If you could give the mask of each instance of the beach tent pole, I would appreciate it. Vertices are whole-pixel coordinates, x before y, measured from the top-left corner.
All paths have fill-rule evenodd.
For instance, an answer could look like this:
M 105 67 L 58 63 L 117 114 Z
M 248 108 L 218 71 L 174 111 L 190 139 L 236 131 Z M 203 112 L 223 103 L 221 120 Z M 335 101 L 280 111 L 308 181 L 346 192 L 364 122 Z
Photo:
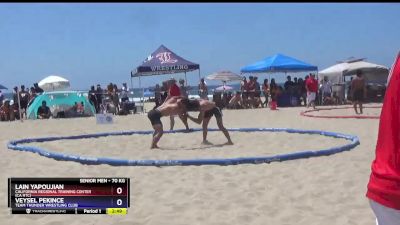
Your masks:
M 17 95 L 18 103 L 19 111 L 20 121 L 23 122 L 22 114 L 21 110 L 20 101 L 20 97 L 19 93 L 20 93 L 19 89 L 17 89 Z
M 145 113 L 144 108 L 144 87 L 140 89 L 142 89 L 142 113 Z M 139 80 L 140 82 L 140 78 L 139 76 Z
M 198 73 L 199 77 L 199 82 L 201 80 L 200 69 L 199 67 L 199 75 Z
M 131 86 L 133 92 L 133 80 L 131 75 Z M 129 87 L 127 91 L 129 92 Z
M 141 89 L 141 76 L 139 76 L 139 92 Z M 140 98 L 141 103 L 142 101 L 143 92 L 142 95 L 141 94 Z
M 226 81 L 223 81 L 223 95 L 225 93 L 226 83 Z
M 185 76 L 185 86 L 187 86 L 187 82 L 186 71 L 184 72 Z

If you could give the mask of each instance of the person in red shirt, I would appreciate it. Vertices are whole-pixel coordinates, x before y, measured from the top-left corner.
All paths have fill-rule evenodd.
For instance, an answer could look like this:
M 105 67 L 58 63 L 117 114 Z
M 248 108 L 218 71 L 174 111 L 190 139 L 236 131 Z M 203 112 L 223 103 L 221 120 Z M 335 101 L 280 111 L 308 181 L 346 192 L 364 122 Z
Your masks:
M 172 97 L 176 97 L 181 96 L 180 88 L 179 87 L 176 83 L 176 81 L 173 77 L 169 82 L 169 87 L 167 99 L 164 101 L 166 101 Z M 185 126 L 187 131 L 189 131 L 190 130 L 187 122 L 187 117 L 180 115 L 179 114 L 180 119 L 181 119 Z M 176 116 L 174 115 L 170 115 L 170 130 L 173 130 L 175 122 L 174 117 Z
M 388 80 L 388 87 L 385 96 L 380 118 L 378 138 L 376 146 L 376 156 L 373 162 L 372 161 L 370 179 L 367 188 L 366 198 L 369 198 L 371 208 L 376 216 L 377 225 L 400 225 L 400 116 L 399 94 L 400 92 L 400 53 L 399 53 L 390 73 Z
M 312 105 L 315 110 L 315 104 L 316 94 L 318 90 L 318 82 L 315 78 L 315 74 L 311 74 L 311 76 L 306 80 L 307 98 L 307 108 Z
M 175 79 L 171 79 L 170 82 L 169 92 L 168 94 L 170 97 L 175 96 L 179 96 L 181 95 L 179 86 L 176 84 L 176 80 Z

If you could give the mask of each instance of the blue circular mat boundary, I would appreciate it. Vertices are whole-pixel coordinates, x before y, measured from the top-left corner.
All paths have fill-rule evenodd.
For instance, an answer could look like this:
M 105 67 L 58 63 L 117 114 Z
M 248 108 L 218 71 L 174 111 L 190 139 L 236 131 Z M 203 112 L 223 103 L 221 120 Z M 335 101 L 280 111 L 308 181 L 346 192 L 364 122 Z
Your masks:
M 110 136 L 132 135 L 136 134 L 145 135 L 152 134 L 154 131 L 133 131 L 111 132 L 70 136 L 60 136 L 36 138 L 30 138 L 10 141 L 7 145 L 8 148 L 13 150 L 26 151 L 57 160 L 66 161 L 72 161 L 92 165 L 105 164 L 115 166 L 169 166 L 212 165 L 222 165 L 255 164 L 276 162 L 322 156 L 326 156 L 350 150 L 360 144 L 358 136 L 326 131 L 314 130 L 308 130 L 284 128 L 232 128 L 226 130 L 234 132 L 281 132 L 305 134 L 316 134 L 336 138 L 346 139 L 351 141 L 349 144 L 316 151 L 304 151 L 271 156 L 251 157 L 230 158 L 220 159 L 222 158 L 204 159 L 188 159 L 166 160 L 135 160 L 99 157 L 87 157 L 78 155 L 66 154 L 48 151 L 39 147 L 29 146 L 23 146 L 19 145 L 35 142 L 44 142 L 62 140 L 69 140 L 89 138 L 96 138 Z M 166 131 L 163 133 L 185 133 L 186 131 L 182 130 Z M 191 129 L 192 132 L 202 131 L 202 129 Z M 219 131 L 219 129 L 211 128 L 207 131 Z

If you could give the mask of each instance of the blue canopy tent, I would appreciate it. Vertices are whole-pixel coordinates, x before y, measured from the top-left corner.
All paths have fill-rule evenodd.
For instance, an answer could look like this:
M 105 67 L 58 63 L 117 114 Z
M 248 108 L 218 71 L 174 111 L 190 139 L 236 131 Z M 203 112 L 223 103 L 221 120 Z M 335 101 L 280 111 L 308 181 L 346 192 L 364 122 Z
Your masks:
M 250 65 L 243 67 L 240 71 L 243 73 L 257 73 L 278 72 L 299 72 L 314 71 L 318 71 L 318 67 L 301 61 L 297 59 L 285 55 L 279 54 L 271 56 Z
M 131 84 L 133 88 L 132 79 L 134 77 L 139 77 L 139 88 L 141 88 L 141 79 L 140 81 L 141 76 L 163 75 L 168 74 L 181 73 L 185 73 L 185 80 L 187 85 L 186 73 L 195 70 L 199 70 L 199 80 L 200 78 L 200 68 L 199 64 L 194 63 L 182 58 L 167 48 L 162 44 L 158 49 L 145 59 L 143 63 L 137 67 L 135 71 L 131 71 Z
M 304 62 L 294 58 L 281 54 L 276 54 L 271 56 L 247 66 L 241 68 L 241 73 L 269 73 L 284 72 L 285 74 L 288 72 L 294 73 L 295 72 L 318 71 L 318 67 Z

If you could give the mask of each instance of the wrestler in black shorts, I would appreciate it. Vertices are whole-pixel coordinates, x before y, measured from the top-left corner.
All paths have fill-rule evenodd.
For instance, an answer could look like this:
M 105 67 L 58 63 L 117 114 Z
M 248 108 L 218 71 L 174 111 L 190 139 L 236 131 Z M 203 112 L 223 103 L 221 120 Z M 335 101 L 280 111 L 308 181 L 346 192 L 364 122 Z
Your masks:
M 221 108 L 215 107 L 213 109 L 206 111 L 205 110 L 204 117 L 205 118 L 210 118 L 214 115 L 216 118 L 220 118 L 222 117 L 222 113 L 220 109 Z
M 151 123 L 153 126 L 158 124 L 162 125 L 161 119 L 162 115 L 160 111 L 156 109 L 155 109 L 148 111 L 148 117 L 151 122 Z

